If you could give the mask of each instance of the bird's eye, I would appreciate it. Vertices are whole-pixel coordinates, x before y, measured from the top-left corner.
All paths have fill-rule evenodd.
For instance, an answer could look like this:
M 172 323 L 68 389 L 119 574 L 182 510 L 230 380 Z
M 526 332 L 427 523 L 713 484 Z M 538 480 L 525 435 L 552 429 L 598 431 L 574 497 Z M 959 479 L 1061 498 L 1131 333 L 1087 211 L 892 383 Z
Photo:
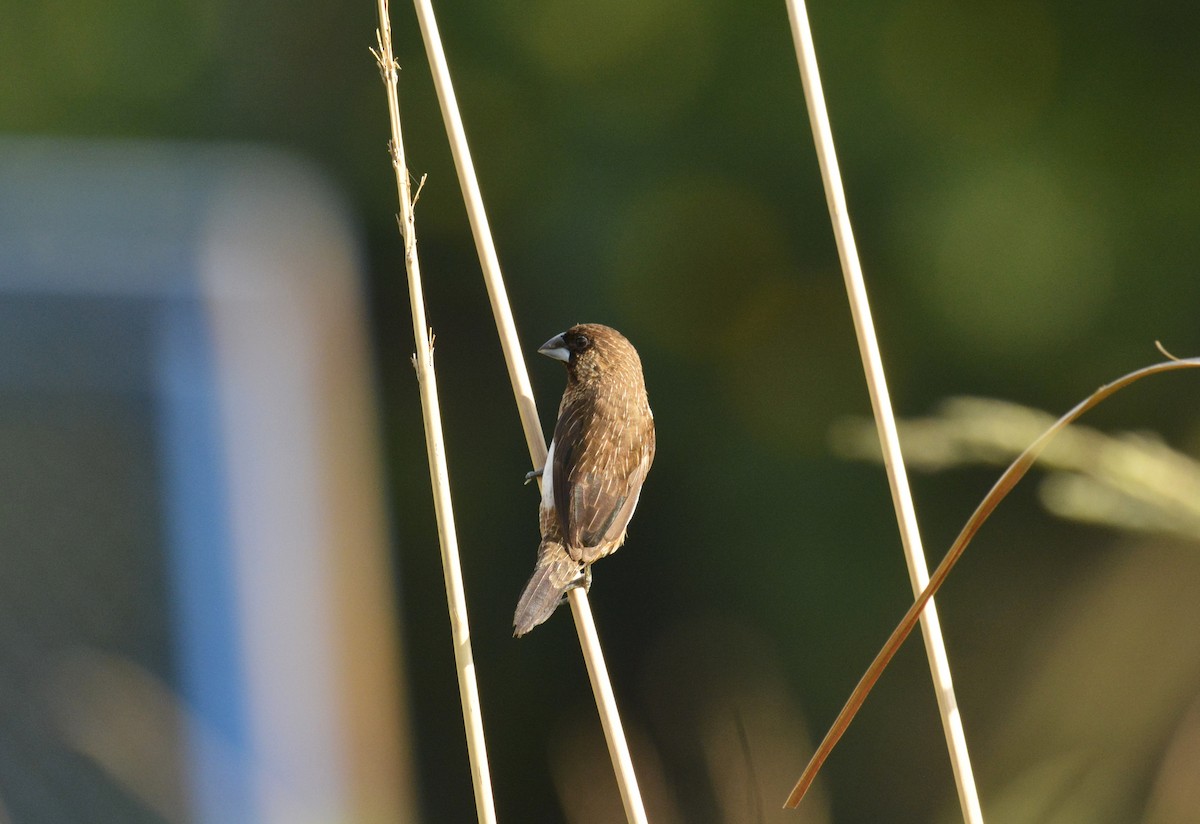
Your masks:
M 579 334 L 575 337 L 574 344 L 574 349 L 581 351 L 589 347 L 591 342 L 587 336 L 583 334 Z

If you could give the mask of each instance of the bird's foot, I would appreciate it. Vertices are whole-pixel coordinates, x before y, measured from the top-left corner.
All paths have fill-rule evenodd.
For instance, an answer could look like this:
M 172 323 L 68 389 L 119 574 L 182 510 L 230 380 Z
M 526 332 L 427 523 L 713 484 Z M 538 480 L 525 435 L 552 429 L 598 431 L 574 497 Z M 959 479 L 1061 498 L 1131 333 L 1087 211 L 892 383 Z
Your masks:
M 578 575 L 564 587 L 562 600 L 566 602 L 568 594 L 572 589 L 583 588 L 585 592 L 590 592 L 590 588 L 592 577 L 590 564 L 580 566 Z
M 524 485 L 526 485 L 536 478 L 542 477 L 544 470 L 544 466 L 543 468 L 526 473 L 524 477 Z

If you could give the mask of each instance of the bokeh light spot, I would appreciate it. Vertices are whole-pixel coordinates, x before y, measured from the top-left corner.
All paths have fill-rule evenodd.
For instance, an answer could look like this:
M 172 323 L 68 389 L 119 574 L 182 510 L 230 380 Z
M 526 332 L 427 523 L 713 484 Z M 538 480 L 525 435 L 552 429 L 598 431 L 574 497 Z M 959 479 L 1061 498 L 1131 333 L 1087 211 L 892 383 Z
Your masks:
M 733 327 L 739 310 L 760 281 L 785 269 L 790 256 L 779 219 L 767 204 L 752 193 L 735 185 L 690 179 L 664 182 L 637 195 L 619 219 L 614 236 L 613 283 L 624 309 L 659 338 L 659 344 L 687 355 L 706 357 L 723 345 Z
M 885 78 L 896 106 L 939 134 L 987 140 L 1030 122 L 1052 98 L 1059 59 L 1058 33 L 1044 6 L 1021 0 L 1014 2 L 963 3 L 952 0 L 913 0 L 900 6 L 885 29 L 883 53 Z
M 944 329 L 969 346 L 1004 358 L 1022 359 L 1080 335 L 1099 317 L 1113 293 L 1114 277 L 1108 222 L 1095 201 L 1069 183 L 1059 169 L 1039 162 L 1013 160 L 962 175 L 910 216 L 916 258 L 928 262 L 928 271 L 914 273 L 915 285 Z
M 662 183 L 636 197 L 622 216 L 615 231 L 611 281 L 624 314 L 635 320 L 640 333 L 682 358 L 702 363 L 724 386 L 723 395 L 757 442 L 771 448 L 822 449 L 829 418 L 861 402 L 861 377 L 846 365 L 854 363 L 849 313 L 835 269 L 812 274 L 802 270 L 779 215 L 769 204 L 736 184 L 690 179 Z
M 511 35 L 538 67 L 540 76 L 560 87 L 568 98 L 588 113 L 585 119 L 595 127 L 642 128 L 659 123 L 697 98 L 710 75 L 716 48 L 712 3 L 687 0 L 600 0 L 585 5 L 542 1 L 509 5 Z

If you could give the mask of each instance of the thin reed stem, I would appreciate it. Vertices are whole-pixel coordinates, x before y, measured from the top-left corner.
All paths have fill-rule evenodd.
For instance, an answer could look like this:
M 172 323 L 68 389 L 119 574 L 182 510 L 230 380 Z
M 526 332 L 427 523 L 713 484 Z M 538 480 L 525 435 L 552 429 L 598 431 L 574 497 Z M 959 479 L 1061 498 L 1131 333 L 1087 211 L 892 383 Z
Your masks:
M 872 404 L 913 591 L 918 596 L 928 584 L 929 576 L 905 469 L 860 264 L 850 222 L 820 80 L 808 18 L 803 0 L 786 0 L 822 176 Z M 982 824 L 983 818 L 951 677 L 947 655 L 934 603 L 930 598 L 922 614 L 921 625 L 964 820 L 970 824 Z M 799 784 L 784 806 L 793 807 L 800 802 Z
M 535 469 L 541 469 L 546 459 L 546 445 L 500 268 L 432 7 L 429 0 L 414 0 L 418 19 L 469 218 L 532 464 Z M 638 824 L 647 820 L 627 744 L 585 590 L 576 587 L 570 591 L 569 600 L 627 819 Z
M 375 55 L 386 87 L 391 129 L 391 151 L 400 207 L 399 222 L 403 238 L 416 350 L 413 360 L 419 384 L 427 451 L 459 685 L 478 820 L 483 824 L 493 824 L 496 820 L 470 636 L 448 477 L 433 357 L 433 332 L 427 327 L 418 257 L 411 185 L 403 147 L 397 88 L 398 68 L 393 53 L 387 0 L 378 0 L 379 25 Z

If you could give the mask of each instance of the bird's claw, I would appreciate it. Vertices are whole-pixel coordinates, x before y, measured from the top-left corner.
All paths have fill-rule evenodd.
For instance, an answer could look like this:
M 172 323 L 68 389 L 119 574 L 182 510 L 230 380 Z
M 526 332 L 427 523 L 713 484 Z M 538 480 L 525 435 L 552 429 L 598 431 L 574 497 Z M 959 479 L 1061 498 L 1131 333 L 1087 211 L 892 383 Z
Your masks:
M 525 474 L 524 479 L 524 485 L 526 485 L 536 478 L 542 477 L 544 470 L 544 466 L 542 469 L 534 470 Z
M 591 564 L 581 566 L 579 573 L 572 581 L 567 584 L 563 591 L 562 601 L 559 603 L 567 601 L 569 592 L 574 589 L 581 588 L 586 592 L 590 592 L 590 587 L 592 579 Z

